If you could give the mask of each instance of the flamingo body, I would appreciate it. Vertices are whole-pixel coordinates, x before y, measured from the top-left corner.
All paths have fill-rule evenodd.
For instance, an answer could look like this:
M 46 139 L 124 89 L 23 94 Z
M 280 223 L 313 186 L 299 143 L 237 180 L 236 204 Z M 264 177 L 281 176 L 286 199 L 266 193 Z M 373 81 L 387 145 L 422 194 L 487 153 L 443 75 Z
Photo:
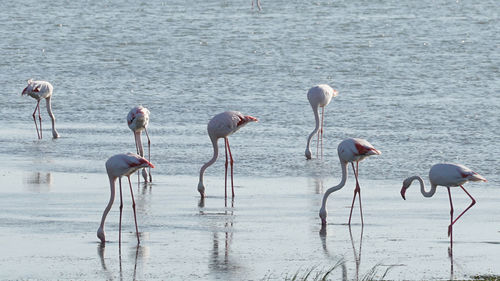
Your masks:
M 150 161 L 150 140 L 147 128 L 149 124 L 149 119 L 150 111 L 146 108 L 142 106 L 136 106 L 130 110 L 127 116 L 127 123 L 129 127 L 133 132 L 136 146 L 136 150 L 139 155 L 144 157 L 144 152 L 141 137 L 142 131 L 145 131 L 148 142 L 148 161 Z M 151 170 L 149 168 L 149 175 L 146 169 L 142 169 L 142 174 L 145 182 L 148 182 L 148 177 L 150 183 L 152 180 Z
M 452 227 L 465 212 L 469 210 L 476 202 L 474 198 L 470 194 L 462 185 L 469 181 L 475 182 L 480 181 L 486 182 L 487 180 L 482 176 L 465 166 L 457 164 L 441 163 L 443 164 L 436 164 L 432 166 L 429 172 L 429 178 L 431 185 L 430 191 L 425 191 L 425 185 L 423 179 L 419 176 L 412 176 L 405 179 L 401 190 L 401 197 L 406 200 L 406 191 L 410 186 L 414 180 L 419 180 L 421 191 L 424 197 L 432 197 L 435 193 L 438 186 L 445 186 L 448 191 L 450 206 L 450 224 L 448 227 L 448 235 L 450 238 L 450 257 L 452 252 L 453 238 Z M 450 187 L 456 187 L 459 186 L 470 198 L 472 200 L 470 205 L 460 214 L 455 219 L 453 216 L 454 211 Z
M 317 147 L 319 147 L 319 142 L 321 137 L 321 146 L 322 144 L 323 127 L 324 111 L 325 107 L 330 103 L 332 99 L 338 95 L 338 91 L 335 90 L 328 85 L 323 84 L 312 87 L 308 92 L 307 97 L 311 105 L 315 118 L 316 125 L 314 130 L 312 132 L 308 137 L 306 146 L 305 155 L 307 159 L 311 159 L 312 155 L 311 156 L 310 143 L 312 138 L 319 130 Z M 322 107 L 321 125 L 318 111 L 319 107 Z
M 342 171 L 342 178 L 341 183 L 327 190 L 324 195 L 319 213 L 323 226 L 326 225 L 326 220 L 327 214 L 326 205 L 328 197 L 330 194 L 341 189 L 345 185 L 347 178 L 347 164 L 351 162 L 356 180 L 356 187 L 354 193 L 348 225 L 349 224 L 350 226 L 353 207 L 356 196 L 359 195 L 361 218 L 362 224 L 363 222 L 360 189 L 358 178 L 358 163 L 367 157 L 373 155 L 379 155 L 382 153 L 373 147 L 369 142 L 363 139 L 354 138 L 350 138 L 342 141 L 338 146 L 337 150 Z M 354 167 L 354 163 L 356 163 L 356 168 Z
M 122 200 L 121 177 L 126 176 L 129 182 L 133 205 L 135 224 L 136 225 L 137 239 L 139 244 L 139 236 L 138 232 L 134 198 L 130 181 L 130 175 L 139 169 L 146 167 L 154 168 L 154 165 L 152 164 L 146 159 L 139 155 L 131 153 L 125 154 L 118 154 L 111 157 L 107 160 L 105 164 L 110 183 L 111 194 L 110 195 L 110 199 L 107 206 L 104 211 L 101 219 L 101 223 L 97 232 L 97 236 L 104 244 L 105 240 L 105 235 L 104 226 L 107 215 L 113 204 L 115 195 L 115 187 L 116 179 L 119 178 L 120 194 L 120 229 L 119 240 L 121 243 L 121 219 L 123 203 Z
M 217 143 L 219 138 L 224 138 L 225 142 L 226 156 L 226 177 L 227 175 L 227 167 L 228 163 L 227 156 L 227 152 L 229 151 L 231 170 L 231 178 L 232 180 L 233 161 L 228 141 L 228 137 L 250 122 L 258 122 L 257 118 L 247 115 L 243 115 L 242 113 L 235 111 L 227 111 L 215 115 L 209 122 L 207 126 L 207 131 L 213 146 L 214 152 L 212 159 L 203 165 L 200 170 L 200 176 L 198 186 L 198 190 L 203 199 L 205 195 L 205 187 L 203 181 L 203 175 L 205 170 L 216 161 L 218 154 L 218 145 Z M 233 198 L 234 196 L 234 187 L 232 181 L 232 186 Z M 226 189 L 227 187 L 227 181 L 226 183 Z M 227 198 L 227 191 L 226 196 Z
M 45 81 L 34 81 L 33 79 L 29 79 L 27 82 L 28 85 L 23 90 L 21 95 L 28 95 L 37 100 L 37 104 L 33 113 L 33 119 L 35 123 L 36 128 L 38 137 L 40 140 L 42 137 L 42 129 L 40 109 L 39 104 L 42 99 L 46 99 L 46 105 L 48 114 L 51 119 L 52 123 L 52 132 L 53 138 L 58 138 L 59 135 L 55 127 L 55 117 L 52 111 L 51 104 L 51 99 L 53 91 L 53 86 L 49 82 Z M 38 117 L 40 125 L 40 129 L 39 131 L 35 116 L 38 110 Z

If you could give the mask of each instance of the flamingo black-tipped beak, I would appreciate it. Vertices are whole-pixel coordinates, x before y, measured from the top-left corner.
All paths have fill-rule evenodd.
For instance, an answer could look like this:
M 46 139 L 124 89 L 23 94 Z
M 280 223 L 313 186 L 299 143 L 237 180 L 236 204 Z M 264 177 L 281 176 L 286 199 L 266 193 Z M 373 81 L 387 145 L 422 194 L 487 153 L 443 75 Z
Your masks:
M 25 95 L 28 87 L 24 88 L 21 94 L 21 96 Z
M 404 189 L 404 186 L 401 190 L 401 195 L 404 200 L 406 200 L 405 195 L 406 189 Z

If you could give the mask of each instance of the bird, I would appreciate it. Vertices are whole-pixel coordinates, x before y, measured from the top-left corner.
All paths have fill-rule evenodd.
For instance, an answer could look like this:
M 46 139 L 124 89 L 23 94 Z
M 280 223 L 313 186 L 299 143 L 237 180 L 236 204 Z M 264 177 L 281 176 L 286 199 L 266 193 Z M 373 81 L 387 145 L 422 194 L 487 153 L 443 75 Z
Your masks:
M 42 139 L 42 120 L 40 112 L 40 108 L 39 104 L 42 99 L 46 99 L 46 105 L 48 114 L 52 121 L 52 132 L 53 138 L 59 138 L 60 136 L 57 131 L 55 127 L 55 117 L 52 111 L 51 103 L 51 99 L 53 91 L 53 86 L 49 82 L 45 81 L 34 81 L 32 78 L 27 81 L 28 86 L 23 89 L 21 96 L 28 95 L 37 100 L 37 104 L 34 111 L 32 115 L 35 125 L 37 133 L 38 139 Z M 38 127 L 35 115 L 38 110 L 38 117 L 40 125 L 40 130 Z
M 226 159 L 225 166 L 225 197 L 227 200 L 227 184 L 228 152 L 229 152 L 231 171 L 231 177 L 232 197 L 234 197 L 233 172 L 233 160 L 229 144 L 228 137 L 229 136 L 237 131 L 249 122 L 258 122 L 257 118 L 248 115 L 244 115 L 237 111 L 225 111 L 214 116 L 208 123 L 207 128 L 208 134 L 213 146 L 213 157 L 201 167 L 199 176 L 198 191 L 203 199 L 205 196 L 205 187 L 203 181 L 203 177 L 205 170 L 217 160 L 218 154 L 218 138 L 224 138 L 225 144 Z
M 338 95 L 338 91 L 325 84 L 320 84 L 309 89 L 307 96 L 312 108 L 315 118 L 316 125 L 315 128 L 309 136 L 308 136 L 305 154 L 306 159 L 311 159 L 310 143 L 313 136 L 318 133 L 317 144 L 317 158 L 318 156 L 319 144 L 321 140 L 321 149 L 322 151 L 323 137 L 323 124 L 325 107 L 329 104 L 333 97 L 335 97 Z M 318 107 L 322 107 L 321 122 L 321 126 L 320 123 L 318 109 Z
M 406 200 L 406 191 L 410 186 L 414 180 L 419 180 L 421 191 L 424 197 L 432 197 L 435 193 L 438 186 L 445 186 L 448 191 L 450 206 L 450 224 L 448 228 L 448 235 L 450 238 L 450 251 L 452 248 L 453 240 L 452 227 L 462 215 L 472 207 L 477 202 L 471 195 L 462 185 L 469 181 L 476 182 L 488 182 L 485 178 L 467 167 L 459 164 L 443 163 L 432 165 L 429 174 L 429 178 L 431 185 L 430 191 L 426 191 L 423 179 L 419 176 L 412 176 L 407 178 L 403 181 L 403 185 L 400 192 L 403 199 Z M 465 193 L 471 198 L 471 203 L 459 216 L 453 219 L 453 215 L 454 211 L 453 206 L 450 187 L 458 187 L 458 186 L 462 188 Z
M 150 154 L 150 147 L 151 143 L 147 129 L 149 123 L 149 119 L 150 111 L 146 108 L 142 106 L 136 106 L 130 110 L 127 116 L 127 124 L 134 134 L 135 142 L 136 146 L 136 150 L 139 155 L 144 157 L 144 153 L 141 138 L 142 131 L 145 131 L 146 136 L 148 140 L 148 161 L 151 161 Z M 149 173 L 144 169 L 142 169 L 142 175 L 145 182 L 148 182 L 148 174 L 149 176 L 149 182 L 152 182 L 151 168 L 149 168 Z
M 135 204 L 130 178 L 130 175 L 139 169 L 147 167 L 155 168 L 155 166 L 142 156 L 132 153 L 128 153 L 124 154 L 117 154 L 111 157 L 107 160 L 105 165 L 109 179 L 111 192 L 109 201 L 103 213 L 100 225 L 97 231 L 97 236 L 103 244 L 105 241 L 105 235 L 104 226 L 107 215 L 113 204 L 115 196 L 115 187 L 116 179 L 119 178 L 120 196 L 120 210 L 119 233 L 119 243 L 121 243 L 121 223 L 123 203 L 121 179 L 123 175 L 128 178 L 132 200 L 132 205 L 134 213 L 134 217 L 138 244 L 140 244 L 137 222 Z
M 262 10 L 261 7 L 260 0 L 255 0 L 258 10 L 260 11 Z M 251 4 L 253 10 L 254 6 L 254 0 L 252 0 L 252 6 Z
M 363 226 L 363 220 L 360 189 L 358 178 L 358 163 L 370 155 L 379 155 L 382 153 L 373 147 L 369 142 L 363 139 L 355 138 L 349 138 L 344 140 L 339 144 L 337 149 L 342 171 L 342 178 L 340 183 L 336 186 L 329 188 L 324 194 L 321 207 L 319 213 L 323 226 L 327 224 L 326 220 L 327 214 L 326 205 L 328 197 L 331 193 L 340 189 L 345 185 L 347 178 L 347 167 L 348 163 L 352 164 L 354 174 L 356 181 L 356 185 L 352 202 L 348 224 L 349 226 L 351 223 L 351 219 L 354 203 L 357 195 L 359 195 L 361 222 Z M 354 167 L 354 163 L 356 163 L 356 168 Z

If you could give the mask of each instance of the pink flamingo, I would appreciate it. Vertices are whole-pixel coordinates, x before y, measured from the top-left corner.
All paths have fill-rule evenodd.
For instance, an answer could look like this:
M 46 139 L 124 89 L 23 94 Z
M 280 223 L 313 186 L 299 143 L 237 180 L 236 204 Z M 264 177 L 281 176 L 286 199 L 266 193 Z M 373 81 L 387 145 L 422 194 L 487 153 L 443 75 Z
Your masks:
M 55 128 L 55 117 L 52 112 L 51 103 L 51 98 L 53 90 L 53 86 L 49 82 L 45 81 L 33 81 L 33 79 L 29 79 L 27 82 L 28 86 L 22 91 L 22 96 L 26 94 L 37 100 L 37 104 L 34 111 L 32 115 L 35 125 L 37 131 L 38 139 L 42 139 L 42 120 L 40 112 L 40 108 L 39 104 L 42 99 L 46 99 L 46 105 L 48 114 L 52 121 L 52 132 L 53 138 L 58 138 L 59 134 Z M 40 125 L 40 131 L 38 128 L 35 115 L 37 111 Z
M 322 201 L 322 205 L 319 212 L 319 215 L 322 221 L 322 226 L 326 225 L 326 220 L 327 214 L 326 205 L 328 197 L 331 193 L 340 189 L 345 185 L 347 178 L 347 164 L 351 162 L 356 182 L 350 213 L 348 225 L 351 225 L 351 219 L 354 203 L 357 195 L 359 195 L 361 222 L 363 226 L 363 220 L 360 189 L 358 178 L 358 164 L 365 158 L 372 155 L 379 155 L 382 153 L 374 148 L 368 141 L 361 139 L 350 138 L 344 140 L 339 144 L 337 149 L 342 171 L 342 181 L 336 186 L 329 188 L 325 193 Z M 354 161 L 356 164 L 356 169 L 354 166 Z
M 139 155 L 144 157 L 143 145 L 142 146 L 141 135 L 142 131 L 145 131 L 146 136 L 148 140 L 148 161 L 151 161 L 150 156 L 150 140 L 149 135 L 147 129 L 149 122 L 149 116 L 150 112 L 148 109 L 141 106 L 136 106 L 130 110 L 127 116 L 127 122 L 129 127 L 134 134 L 135 141 L 136 147 L 137 152 Z M 146 169 L 142 169 L 142 174 L 145 182 L 148 182 L 148 172 L 146 172 Z M 151 167 L 149 167 L 149 182 L 152 182 Z
M 308 91 L 307 96 L 312 108 L 315 118 L 316 125 L 315 128 L 309 136 L 307 140 L 307 143 L 305 152 L 305 156 L 307 159 L 311 159 L 310 143 L 312 138 L 316 133 L 318 137 L 317 142 L 317 158 L 318 156 L 319 144 L 321 140 L 321 149 L 322 151 L 323 137 L 323 127 L 325 106 L 329 104 L 333 97 L 335 97 L 338 95 L 338 91 L 334 90 L 330 86 L 325 84 L 322 84 L 317 86 L 313 87 Z M 322 107 L 321 120 L 321 126 L 319 119 L 318 107 Z M 319 133 L 317 132 L 319 128 Z
M 466 182 L 471 181 L 475 182 L 480 181 L 486 182 L 487 180 L 482 176 L 468 168 L 462 165 L 454 164 L 448 164 L 436 164 L 432 166 L 429 172 L 429 178 L 431 185 L 431 189 L 428 191 L 425 190 L 424 181 L 420 176 L 412 176 L 405 179 L 401 190 L 401 195 L 404 200 L 406 200 L 405 195 L 406 191 L 410 186 L 414 180 L 419 180 L 421 191 L 424 197 L 432 197 L 435 193 L 438 185 L 447 187 L 450 205 L 450 224 L 448 228 L 448 235 L 450 238 L 450 251 L 452 248 L 452 227 L 461 216 L 473 206 L 476 202 L 475 200 L 463 186 Z M 460 186 L 472 200 L 471 204 L 457 217 L 453 220 L 453 211 L 454 213 L 450 187 Z
M 130 179 L 130 175 L 139 169 L 147 167 L 155 168 L 153 164 L 152 164 L 146 159 L 136 154 L 130 153 L 125 154 L 118 154 L 111 157 L 106 161 L 106 169 L 109 177 L 111 193 L 110 195 L 110 199 L 104 211 L 101 219 L 101 223 L 97 231 L 97 236 L 103 244 L 105 241 L 105 237 L 104 226 L 107 215 L 111 208 L 114 201 L 115 193 L 115 187 L 116 179 L 119 178 L 120 196 L 120 209 L 119 232 L 119 243 L 121 243 L 121 226 L 123 202 L 122 193 L 121 177 L 125 175 L 128 179 L 132 199 L 132 203 L 138 244 L 140 243 L 137 223 L 135 203 Z
M 198 191 L 200 192 L 201 198 L 205 198 L 205 188 L 203 182 L 203 176 L 206 169 L 215 162 L 218 156 L 218 138 L 224 138 L 225 144 L 226 159 L 225 166 L 225 198 L 227 198 L 227 184 L 228 152 L 229 152 L 231 171 L 231 177 L 232 197 L 234 197 L 233 172 L 233 160 L 229 144 L 228 137 L 229 136 L 234 133 L 249 122 L 258 122 L 258 119 L 254 117 L 246 115 L 236 111 L 227 111 L 216 115 L 210 120 L 207 126 L 208 134 L 213 146 L 213 157 L 201 167 L 198 186 Z

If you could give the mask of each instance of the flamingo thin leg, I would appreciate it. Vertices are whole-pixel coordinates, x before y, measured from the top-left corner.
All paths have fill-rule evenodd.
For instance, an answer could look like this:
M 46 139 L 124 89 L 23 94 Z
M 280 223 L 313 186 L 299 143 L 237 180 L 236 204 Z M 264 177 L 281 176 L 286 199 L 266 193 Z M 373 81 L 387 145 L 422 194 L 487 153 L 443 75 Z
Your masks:
M 227 143 L 227 138 L 228 137 L 224 138 L 225 154 L 225 198 L 227 201 L 227 176 L 228 160 Z
M 120 208 L 119 225 L 119 243 L 121 246 L 121 231 L 122 213 L 123 205 L 122 190 L 121 177 L 119 178 L 120 196 L 120 203 L 119 210 Z
M 470 205 L 456 218 L 455 219 L 451 224 L 452 225 L 467 211 L 476 203 L 476 201 L 462 185 L 459 186 L 466 192 L 466 193 L 471 199 L 472 201 Z
M 150 154 L 150 145 L 151 147 L 150 142 L 151 144 L 148 132 L 146 128 L 145 127 L 145 131 L 148 141 L 148 161 L 152 162 L 151 161 Z M 149 167 L 149 181 L 152 182 L 151 169 L 151 167 Z
M 37 104 L 38 110 L 38 114 L 40 126 L 40 139 L 42 139 L 42 121 L 40 109 L 39 104 L 39 100 Z
M 138 142 L 138 136 L 140 137 L 137 132 L 133 132 L 134 136 L 135 143 L 137 155 L 138 154 L 142 156 L 140 153 Z M 137 172 L 138 178 L 138 188 L 140 188 L 140 171 Z
M 138 228 L 137 222 L 136 211 L 136 206 L 133 193 L 130 177 L 131 176 L 127 176 L 130 188 L 131 195 L 132 201 L 132 205 L 134 214 L 134 218 L 135 222 L 136 232 L 138 244 L 140 244 Z
M 322 111 L 321 124 L 320 131 L 321 135 L 320 139 L 320 143 L 321 149 L 320 147 L 321 153 L 321 158 L 323 158 L 323 139 L 324 117 L 325 107 L 322 107 Z
M 36 115 L 37 110 L 39 110 L 39 106 L 40 100 L 37 101 L 37 106 L 36 104 L 35 109 L 32 115 L 35 125 L 37 133 L 38 140 L 39 139 L 41 139 L 41 137 L 38 127 L 35 115 Z
M 359 162 L 356 163 L 356 169 L 354 168 L 354 164 L 355 163 L 351 162 L 353 168 L 356 181 L 356 187 L 355 187 L 353 199 L 351 207 L 349 220 L 348 224 L 350 225 L 351 223 L 352 213 L 355 200 L 357 195 L 359 195 L 360 211 L 361 220 L 361 224 L 364 225 L 362 210 L 361 196 L 360 192 L 360 188 L 358 178 Z
M 451 254 L 453 243 L 453 233 L 452 235 L 453 227 L 453 216 L 454 210 L 452 200 L 450 187 L 447 187 L 448 192 L 449 196 L 450 206 L 450 224 L 448 228 L 448 235 L 450 238 L 450 252 Z
M 230 148 L 229 142 L 227 139 L 227 148 L 229 152 L 230 161 L 231 169 L 231 182 L 232 194 L 233 199 L 235 195 L 234 192 L 233 175 L 233 163 L 234 163 Z

